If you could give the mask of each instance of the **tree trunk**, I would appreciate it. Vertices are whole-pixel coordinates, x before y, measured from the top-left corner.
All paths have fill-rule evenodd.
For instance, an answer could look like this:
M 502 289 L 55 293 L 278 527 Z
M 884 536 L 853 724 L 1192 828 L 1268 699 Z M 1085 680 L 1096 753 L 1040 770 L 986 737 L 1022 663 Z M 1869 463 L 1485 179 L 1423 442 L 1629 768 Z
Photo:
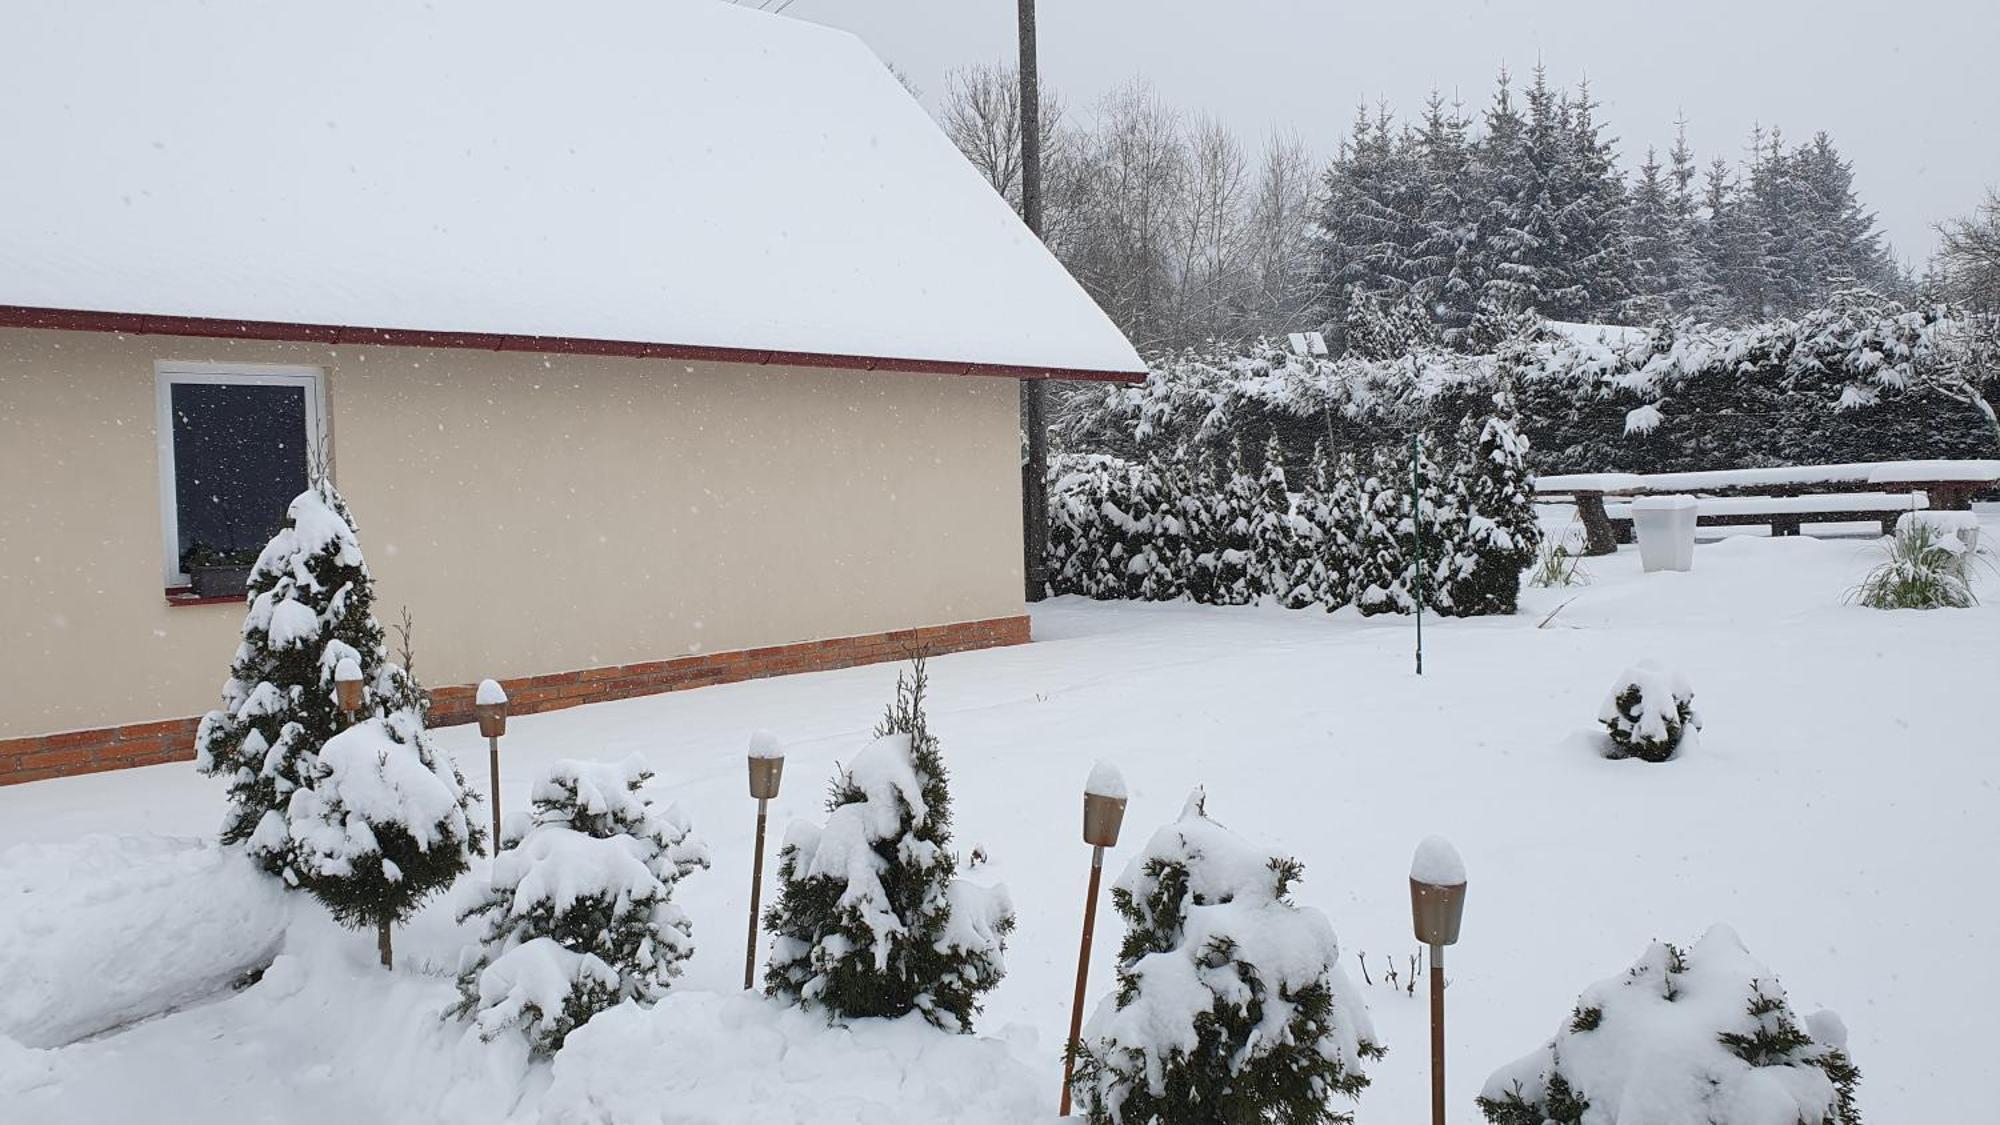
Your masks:
M 380 962 L 385 969 L 393 969 L 393 955 L 391 931 L 391 925 L 386 922 L 380 922 L 378 926 L 378 947 Z

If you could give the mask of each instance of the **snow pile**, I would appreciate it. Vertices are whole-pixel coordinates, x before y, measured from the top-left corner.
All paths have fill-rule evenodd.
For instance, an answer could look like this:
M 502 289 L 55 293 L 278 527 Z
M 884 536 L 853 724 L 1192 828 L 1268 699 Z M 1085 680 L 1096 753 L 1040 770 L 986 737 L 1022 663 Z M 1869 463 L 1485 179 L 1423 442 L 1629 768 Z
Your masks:
M 1098 760 L 1094 764 L 1086 780 L 1085 789 L 1086 794 L 1119 800 L 1128 799 L 1127 783 L 1120 770 L 1113 764 L 1104 760 Z
M 1467 883 L 1466 868 L 1461 857 L 1453 845 L 1442 836 L 1430 836 L 1421 841 L 1413 857 L 1410 877 L 1417 882 L 1435 886 L 1457 886 Z
M 10 1037 L 30 1047 L 53 1047 L 202 998 L 271 961 L 283 937 L 289 909 L 282 888 L 242 855 L 206 841 L 150 836 L 94 835 L 63 845 L 21 844 L 0 853 L 0 990 L 0 1040 Z
M 1606 756 L 1615 758 L 1636 757 L 1649 762 L 1663 762 L 1675 756 L 1691 732 L 1701 729 L 1701 722 L 1693 707 L 1693 691 L 1686 677 L 1649 659 L 1627 669 L 1606 697 L 1599 710 L 1598 720 L 1606 729 L 1611 740 Z
M 503 688 L 497 681 L 489 678 L 481 681 L 476 690 L 475 697 L 475 705 L 488 706 L 508 703 L 508 698 Z
M 552 764 L 534 786 L 532 816 L 520 818 L 494 863 L 492 888 L 463 915 L 487 919 L 481 948 L 468 955 L 459 975 L 461 998 L 456 1014 L 473 1019 L 486 1039 L 518 1027 L 538 1053 L 554 1053 L 574 1029 L 620 1001 L 656 1002 L 693 952 L 691 920 L 670 898 L 677 882 L 692 871 L 709 866 L 708 854 L 677 807 L 659 807 L 640 793 L 653 774 L 636 754 L 618 762 L 563 760 Z
M 1844 1051 L 1844 1028 L 1832 1013 L 1818 1014 L 1800 1028 L 1775 977 L 1748 953 L 1732 929 L 1718 924 L 1689 950 L 1657 942 L 1626 973 L 1591 985 L 1549 1043 L 1491 1075 L 1479 1102 L 1489 1120 L 1504 1125 L 1825 1125 L 1859 1125 L 1852 1098 L 1858 1074 Z
M 1914 534 L 1914 527 L 1921 525 L 1929 529 L 1933 540 L 1944 550 L 1965 554 L 1976 552 L 1978 548 L 1980 521 L 1976 513 L 1968 511 L 1914 511 L 1898 516 L 1894 530 L 1898 537 Z
M 749 740 L 748 757 L 763 760 L 784 759 L 785 753 L 782 744 L 775 734 L 766 730 L 757 730 L 752 733 Z
M 1357 1096 L 1368 1083 L 1359 1065 L 1381 1053 L 1360 995 L 1340 967 L 1340 945 L 1324 913 L 1292 904 L 1288 892 L 1303 870 L 1297 861 L 1259 849 L 1206 816 L 1204 795 L 1197 789 L 1176 822 L 1158 831 L 1115 883 L 1113 898 L 1129 926 L 1120 956 L 1117 993 L 1100 1004 L 1085 1028 L 1074 1090 L 1092 1121 L 1148 1121 L 1161 1114 L 1187 1120 L 1175 1107 L 1212 1120 L 1311 1120 L 1332 1093 Z
M 606 1012 L 573 1034 L 553 1064 L 553 1080 L 541 1105 L 542 1125 L 608 1125 L 627 1122 L 683 1121 L 730 1125 L 768 1125 L 853 1123 L 871 1125 L 1016 1125 L 1053 1114 L 1043 1076 L 1020 1063 L 1001 1040 L 941 1034 L 917 1017 L 830 1027 L 816 1016 L 748 994 L 676 993 L 649 1010 L 625 1004 Z

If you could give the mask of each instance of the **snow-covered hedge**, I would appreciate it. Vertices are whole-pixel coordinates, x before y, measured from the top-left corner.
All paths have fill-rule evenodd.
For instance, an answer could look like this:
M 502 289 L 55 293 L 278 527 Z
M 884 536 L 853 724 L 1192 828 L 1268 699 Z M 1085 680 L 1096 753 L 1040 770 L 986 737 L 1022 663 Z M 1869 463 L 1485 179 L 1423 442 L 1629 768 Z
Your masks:
M 1532 505 L 1533 481 L 1526 469 L 1527 444 L 1506 419 L 1504 398 L 1498 413 L 1461 428 L 1446 466 L 1407 445 L 1375 448 L 1366 458 L 1332 457 L 1319 445 L 1302 474 L 1288 472 L 1278 441 L 1267 442 L 1259 470 L 1247 463 L 1240 443 L 1232 442 L 1226 460 L 1162 458 L 1133 462 L 1102 454 L 1058 457 L 1051 462 L 1049 574 L 1053 591 L 1109 599 L 1190 599 L 1211 604 L 1244 604 L 1268 597 L 1288 607 L 1356 605 L 1363 614 L 1413 611 L 1419 597 L 1433 611 L 1464 616 L 1515 611 L 1522 572 L 1534 559 L 1540 536 Z
M 20 844 L 0 854 L 0 1036 L 33 1047 L 54 1047 L 227 989 L 233 981 L 268 964 L 278 951 L 290 913 L 284 890 L 241 853 L 207 841 L 149 836 L 94 835 L 61 845 Z
M 1952 309 L 1911 309 L 1868 293 L 1850 292 L 1798 319 L 1733 327 L 1683 322 L 1644 328 L 1536 322 L 1480 355 L 1454 352 L 1421 342 L 1381 359 L 1353 351 L 1338 357 L 1299 356 L 1281 338 L 1229 343 L 1153 357 L 1148 381 L 1138 386 L 1075 386 L 1057 403 L 1056 430 L 1063 448 L 1140 459 L 1166 449 L 1193 445 L 1220 454 L 1234 434 L 1278 432 L 1295 460 L 1321 440 L 1349 449 L 1391 441 L 1421 425 L 1479 415 L 1492 394 L 1505 387 L 1518 398 L 1522 432 L 1535 442 L 1538 472 L 1662 471 L 1923 458 L 1996 456 L 1995 428 L 1960 376 L 1973 372 L 1971 388 L 1992 405 L 1999 335 L 1992 323 Z
M 1117 881 L 1112 897 L 1129 927 L 1119 953 L 1118 992 L 1100 1004 L 1083 1033 L 1073 1085 L 1082 1112 L 1094 1123 L 1147 1122 L 1169 1125 L 1238 1121 L 1343 1122 L 1352 1118 L 1329 1105 L 1333 1096 L 1356 1098 L 1368 1083 L 1361 1063 L 1381 1055 L 1362 997 L 1339 966 L 1339 943 L 1324 914 L 1293 904 L 1288 894 L 1303 872 L 1298 860 L 1261 850 L 1207 817 L 1204 796 L 1197 790 L 1176 822 L 1159 830 Z
M 1701 730 L 1701 722 L 1693 706 L 1694 692 L 1685 676 L 1648 659 L 1626 670 L 1618 679 L 1600 707 L 1598 718 L 1610 738 L 1607 756 L 1615 758 L 1636 757 L 1649 762 L 1663 762 L 1675 757 L 1690 732 Z
M 1588 987 L 1549 1043 L 1491 1075 L 1477 1100 L 1487 1119 L 1497 1125 L 1860 1125 L 1854 1099 L 1859 1073 L 1845 1051 L 1846 1029 L 1832 1012 L 1818 1012 L 1800 1024 L 1775 976 L 1748 953 L 1732 929 L 1717 925 L 1689 950 L 1657 942 L 1626 972 Z
M 676 806 L 658 806 L 641 792 L 653 774 L 636 754 L 620 762 L 557 761 L 551 765 L 533 788 L 533 813 L 515 815 L 495 862 L 492 888 L 461 917 L 485 917 L 483 945 L 461 970 L 459 1015 L 473 1019 L 487 1039 L 518 1028 L 538 1053 L 555 1053 L 574 1030 L 600 1012 L 629 998 L 647 1006 L 660 999 L 693 950 L 691 921 L 670 899 L 678 880 L 709 864 L 708 853 Z

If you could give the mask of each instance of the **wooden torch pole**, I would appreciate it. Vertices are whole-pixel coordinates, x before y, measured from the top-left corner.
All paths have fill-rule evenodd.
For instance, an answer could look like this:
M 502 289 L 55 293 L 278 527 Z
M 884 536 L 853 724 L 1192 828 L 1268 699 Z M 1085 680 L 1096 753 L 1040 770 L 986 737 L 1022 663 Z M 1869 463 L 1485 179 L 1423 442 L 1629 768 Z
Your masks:
M 744 983 L 743 987 L 747 990 L 754 988 L 754 977 L 758 940 L 761 880 L 764 857 L 768 799 L 759 798 L 758 803 L 747 941 Z
M 1430 991 L 1432 1078 L 1432 1125 L 1445 1125 L 1445 1062 L 1444 1005 L 1445 982 L 1444 965 L 1444 946 L 1433 943 L 1430 947 Z
M 1104 846 L 1094 846 L 1082 931 L 1071 1022 L 1065 1052 L 1063 1084 L 1060 1103 L 1060 1116 L 1069 1117 L 1072 1106 L 1071 1082 L 1075 1057 L 1080 1047 L 1081 1029 L 1090 955 L 1094 934 L 1094 921 L 1099 894 L 1104 852 Z

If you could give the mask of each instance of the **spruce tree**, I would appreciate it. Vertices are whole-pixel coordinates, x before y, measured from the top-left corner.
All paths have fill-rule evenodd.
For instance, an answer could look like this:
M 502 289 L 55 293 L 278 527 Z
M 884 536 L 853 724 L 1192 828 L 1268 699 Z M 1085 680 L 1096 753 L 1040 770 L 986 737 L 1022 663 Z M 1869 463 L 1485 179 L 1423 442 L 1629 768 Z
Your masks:
M 1260 487 L 1257 475 L 1252 474 L 1244 457 L 1240 439 L 1232 438 L 1229 454 L 1217 479 L 1217 488 L 1209 497 L 1208 521 L 1214 535 L 1211 545 L 1213 576 L 1211 602 L 1222 605 L 1252 604 L 1264 592 L 1256 562 L 1256 544 L 1254 533 Z
M 1119 952 L 1117 993 L 1100 1004 L 1081 1037 L 1072 1087 L 1083 1115 L 1095 1125 L 1117 1122 L 1199 1125 L 1227 1122 L 1333 1123 L 1353 1120 L 1332 1099 L 1357 1097 L 1369 1083 L 1360 1066 L 1382 1055 L 1360 995 L 1340 967 L 1338 939 L 1320 912 L 1293 904 L 1289 894 L 1304 870 L 1296 859 L 1263 851 L 1207 817 L 1204 795 L 1197 789 L 1177 821 L 1158 831 L 1113 887 L 1113 901 L 1128 927 Z
M 1264 465 L 1259 480 L 1252 524 L 1253 555 L 1256 587 L 1290 608 L 1306 603 L 1296 601 L 1292 577 L 1305 540 L 1294 520 L 1292 495 L 1283 458 L 1283 451 L 1274 431 L 1268 439 L 1263 452 Z
M 676 806 L 661 807 L 642 793 L 653 773 L 636 754 L 620 762 L 556 761 L 533 787 L 533 812 L 514 817 L 495 862 L 492 887 L 459 918 L 484 917 L 482 944 L 459 972 L 460 1001 L 453 1013 L 475 1021 L 485 1039 L 518 1028 L 538 1054 L 554 1054 L 569 1033 L 601 1011 L 629 999 L 647 1007 L 660 999 L 693 951 L 691 921 L 670 899 L 680 879 L 709 865 L 708 853 Z
M 1320 603 L 1330 610 L 1345 603 L 1344 587 L 1348 548 L 1333 508 L 1336 470 L 1324 442 L 1316 442 L 1308 472 L 1298 503 L 1295 550 L 1287 580 L 1291 593 L 1285 604 L 1292 609 Z M 1328 602 L 1330 594 L 1340 600 Z
M 392 968 L 392 930 L 469 869 L 472 853 L 484 844 L 485 834 L 470 813 L 477 802 L 452 758 L 434 744 L 427 731 L 430 697 L 409 670 L 407 617 L 403 663 L 384 663 L 378 682 L 382 686 L 380 712 L 325 741 L 303 786 L 292 791 L 283 817 L 288 830 L 287 861 L 298 882 L 345 927 L 376 930 L 381 964 Z
M 1444 571 L 1446 600 L 1460 616 L 1515 613 L 1522 573 L 1536 558 L 1541 537 L 1533 506 L 1533 479 L 1526 466 L 1527 441 L 1517 433 L 1501 399 L 1501 411 L 1481 419 L 1468 418 L 1459 438 L 1460 454 L 1453 473 L 1462 513 L 1462 532 L 1453 566 Z
M 1137 596 L 1150 601 L 1171 601 L 1188 594 L 1188 574 L 1195 558 L 1185 506 L 1192 483 L 1184 458 L 1176 456 L 1163 456 L 1156 451 L 1148 454 L 1145 473 L 1153 488 L 1152 534 L 1149 549 L 1150 564 L 1145 573 Z
M 1205 604 L 1217 604 L 1222 532 L 1216 518 L 1214 499 L 1220 488 L 1219 474 L 1211 454 L 1203 447 L 1177 461 L 1175 474 L 1170 487 L 1186 541 L 1187 552 L 1182 562 L 1188 596 L 1194 601 Z
M 1424 611 L 1445 615 L 1455 614 L 1446 577 L 1453 572 L 1462 536 L 1462 511 L 1448 477 L 1433 460 L 1430 438 L 1424 437 L 1415 450 L 1403 449 L 1404 469 L 1401 483 L 1402 499 L 1396 509 L 1398 518 L 1392 529 L 1397 570 L 1392 596 L 1399 612 L 1414 612 L 1420 596 Z
M 302 878 L 294 866 L 286 814 L 293 794 L 316 780 L 320 753 L 326 742 L 351 724 L 338 705 L 333 676 L 343 661 L 352 661 L 362 677 L 363 697 L 356 718 L 384 716 L 398 687 L 389 670 L 382 628 L 373 615 L 373 585 L 346 502 L 323 473 L 289 505 L 285 523 L 264 548 L 248 579 L 248 609 L 220 708 L 206 714 L 196 735 L 198 770 L 226 780 L 230 804 L 220 834 L 224 843 L 241 844 L 264 869 L 296 887 Z
M 900 1017 L 916 1011 L 938 1028 L 969 1033 L 982 996 L 1004 976 L 1003 949 L 1016 920 L 1004 888 L 980 888 L 956 877 L 957 857 L 951 848 L 951 802 L 945 765 L 925 715 L 926 669 L 919 658 L 907 677 L 899 673 L 895 698 L 871 742 L 832 783 L 824 826 L 795 822 L 780 853 L 780 893 L 764 924 L 776 936 L 765 978 L 767 993 L 838 1020 L 868 1017 Z
M 1322 501 L 1316 513 L 1322 531 L 1317 540 L 1317 572 L 1319 580 L 1316 599 L 1329 613 L 1353 603 L 1358 593 L 1356 578 L 1361 569 L 1361 553 L 1370 515 L 1363 493 L 1361 470 L 1355 454 L 1348 450 L 1330 463 L 1328 483 L 1322 491 Z
M 1370 451 L 1365 470 L 1359 473 L 1355 508 L 1357 513 L 1351 584 L 1353 603 L 1364 617 L 1389 612 L 1409 612 L 1414 606 L 1402 581 L 1404 562 L 1397 532 L 1411 511 L 1407 460 L 1397 448 L 1379 446 Z

